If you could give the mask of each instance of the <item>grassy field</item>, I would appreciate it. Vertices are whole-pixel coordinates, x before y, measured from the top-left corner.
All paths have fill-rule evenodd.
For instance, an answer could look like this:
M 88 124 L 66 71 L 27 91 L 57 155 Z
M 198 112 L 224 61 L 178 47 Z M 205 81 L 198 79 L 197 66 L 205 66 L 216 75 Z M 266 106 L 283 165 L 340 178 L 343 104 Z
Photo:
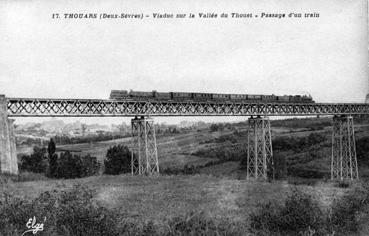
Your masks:
M 157 143 L 158 155 L 161 168 L 172 167 L 182 167 L 186 164 L 198 165 L 202 165 L 213 159 L 205 158 L 200 158 L 191 154 L 206 146 L 199 143 L 216 138 L 223 134 L 230 133 L 230 131 L 220 132 L 210 132 L 205 130 L 202 132 L 193 131 L 180 134 L 174 134 L 166 136 L 161 135 L 157 136 Z M 99 142 L 64 145 L 57 145 L 57 151 L 69 151 L 74 152 L 79 155 L 85 155 L 89 154 L 96 157 L 101 163 L 104 159 L 108 148 L 115 145 L 122 144 L 132 148 L 132 138 L 124 138 L 122 139 L 118 139 Z M 17 150 L 18 156 L 32 153 L 32 147 L 19 147 Z
M 94 199 L 109 209 L 113 209 L 130 218 L 156 221 L 160 223 L 163 219 L 180 215 L 189 212 L 205 211 L 217 219 L 230 218 L 235 221 L 247 223 L 248 214 L 255 210 L 257 206 L 270 200 L 282 203 L 288 192 L 294 188 L 298 188 L 305 192 L 312 194 L 321 204 L 323 208 L 329 206 L 333 199 L 342 195 L 346 190 L 334 187 L 332 183 L 321 183 L 313 187 L 300 185 L 289 185 L 286 181 L 266 182 L 254 182 L 201 174 L 189 176 L 166 176 L 152 177 L 123 175 L 117 176 L 98 176 L 81 179 L 65 180 L 50 180 L 23 182 L 12 182 L 2 186 L 4 191 L 31 198 L 38 196 L 42 192 L 55 189 L 66 189 L 75 184 L 81 184 L 96 190 L 97 194 Z
M 29 198 L 34 198 L 45 191 L 69 189 L 76 184 L 80 184 L 96 190 L 93 201 L 130 219 L 144 221 L 152 221 L 160 225 L 167 219 L 183 215 L 190 212 L 205 212 L 220 223 L 226 219 L 240 224 L 248 228 L 250 214 L 258 210 L 261 205 L 271 201 L 278 204 L 282 204 L 292 190 L 298 189 L 312 196 L 323 210 L 328 210 L 334 200 L 341 197 L 354 186 L 347 188 L 339 188 L 337 184 L 329 181 L 326 177 L 313 178 L 314 176 L 308 178 L 298 177 L 304 171 L 313 171 L 313 175 L 321 173 L 329 174 L 331 149 L 330 145 L 331 127 L 315 120 L 306 122 L 317 126 L 312 128 L 302 125 L 294 127 L 290 124 L 278 121 L 272 129 L 273 138 L 275 142 L 282 138 L 292 138 L 291 140 L 300 140 L 312 134 L 319 134 L 325 141 L 295 150 L 277 150 L 275 154 L 282 155 L 288 163 L 289 173 L 287 180 L 280 180 L 271 182 L 259 181 L 255 182 L 246 180 L 246 171 L 240 168 L 240 161 L 228 160 L 223 161 L 216 156 L 206 155 L 211 152 L 219 152 L 219 150 L 245 147 L 247 141 L 246 124 L 233 124 L 232 129 L 211 132 L 210 130 L 192 131 L 183 133 L 157 136 L 158 157 L 161 170 L 169 167 L 174 168 L 181 168 L 187 164 L 199 166 L 198 174 L 184 175 L 163 175 L 154 177 L 121 175 L 116 176 L 100 175 L 79 179 L 61 180 L 49 179 L 40 174 L 22 173 L 20 178 L 28 182 L 0 181 L 1 191 Z M 121 144 L 132 147 L 131 137 L 101 142 L 66 145 L 57 145 L 57 151 L 63 151 L 68 150 L 80 155 L 90 154 L 97 157 L 99 161 L 103 161 L 108 148 L 114 145 Z M 355 126 L 357 139 L 369 136 L 369 124 L 359 124 Z M 369 166 L 359 165 L 359 172 L 362 177 L 369 176 Z M 19 154 L 32 152 L 31 148 L 18 148 Z M 203 166 L 211 161 L 215 164 Z M 368 228 L 362 232 L 369 232 Z
M 222 131 L 218 131 L 212 132 L 207 129 L 199 131 L 188 131 L 184 133 L 160 135 L 157 136 L 157 140 L 158 156 L 161 169 L 169 168 L 183 168 L 184 165 L 188 164 L 196 166 L 202 166 L 211 161 L 217 161 L 216 156 L 208 157 L 205 155 L 199 156 L 195 154 L 200 150 L 206 153 L 209 150 L 218 150 L 233 147 L 245 148 L 247 143 L 247 124 L 243 123 L 237 124 L 232 124 L 233 130 L 226 129 Z M 287 121 L 275 121 L 272 127 L 272 134 L 273 140 L 283 137 L 303 138 L 313 133 L 325 136 L 327 141 L 326 146 L 320 147 L 316 147 L 318 155 L 314 160 L 304 161 L 303 156 L 311 152 L 311 150 L 306 150 L 296 155 L 291 156 L 291 152 L 281 152 L 288 159 L 296 159 L 296 164 L 299 169 L 302 166 L 308 169 L 314 169 L 329 174 L 331 149 L 330 147 L 331 133 L 331 126 L 323 126 L 329 124 L 326 118 L 320 119 L 313 119 L 306 121 L 300 122 L 302 125 L 295 127 L 288 123 L 294 124 L 295 120 Z M 57 151 L 69 151 L 74 152 L 79 155 L 87 155 L 96 156 L 99 161 L 103 162 L 108 148 L 118 144 L 122 144 L 132 148 L 132 138 L 125 138 L 99 142 L 64 145 L 57 145 Z M 358 139 L 362 137 L 369 136 L 369 124 L 355 124 L 356 138 Z M 226 170 L 222 170 L 223 167 L 221 163 L 220 166 L 212 168 L 202 171 L 201 173 L 213 174 L 221 177 Z M 232 135 L 234 130 L 242 133 L 234 144 L 227 142 L 227 135 Z M 18 156 L 25 154 L 30 154 L 32 151 L 32 147 L 17 147 Z M 369 169 L 360 167 L 363 176 L 369 176 Z M 235 166 L 232 172 L 236 171 L 234 177 L 239 178 L 240 174 L 238 174 Z M 224 140 L 216 141 L 220 137 L 226 137 Z M 318 125 L 319 129 L 313 129 L 314 125 Z

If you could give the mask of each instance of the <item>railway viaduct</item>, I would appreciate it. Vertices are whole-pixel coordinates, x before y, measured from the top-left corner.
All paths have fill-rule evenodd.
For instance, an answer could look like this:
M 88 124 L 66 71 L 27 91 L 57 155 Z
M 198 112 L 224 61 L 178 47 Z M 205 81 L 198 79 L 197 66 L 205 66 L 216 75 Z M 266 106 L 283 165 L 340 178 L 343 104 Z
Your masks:
M 356 154 L 353 119 L 354 115 L 369 115 L 369 104 L 363 103 L 266 103 L 224 102 L 216 101 L 212 102 L 184 101 L 132 100 L 65 99 L 29 98 L 8 98 L 0 94 L 0 173 L 18 174 L 14 132 L 12 117 L 134 117 L 131 123 L 136 155 L 132 157 L 132 174 L 140 175 L 145 174 L 159 174 L 159 166 L 153 117 L 160 116 L 244 116 L 249 117 L 248 122 L 249 128 L 247 146 L 247 179 L 267 179 L 271 170 L 274 174 L 272 143 L 269 116 L 310 116 L 329 115 L 333 117 L 331 169 L 331 178 L 341 180 L 345 179 L 354 180 L 359 178 Z

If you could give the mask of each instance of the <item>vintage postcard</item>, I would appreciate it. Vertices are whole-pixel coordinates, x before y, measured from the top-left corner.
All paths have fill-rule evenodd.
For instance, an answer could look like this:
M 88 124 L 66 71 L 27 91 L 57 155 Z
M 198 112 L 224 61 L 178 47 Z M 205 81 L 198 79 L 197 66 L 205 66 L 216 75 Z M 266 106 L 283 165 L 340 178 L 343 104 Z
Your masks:
M 368 0 L 202 0 L 121 0 L 52 0 L 1 0 L 0 8 L 0 235 L 249 235 L 369 235 L 369 102 L 368 57 Z

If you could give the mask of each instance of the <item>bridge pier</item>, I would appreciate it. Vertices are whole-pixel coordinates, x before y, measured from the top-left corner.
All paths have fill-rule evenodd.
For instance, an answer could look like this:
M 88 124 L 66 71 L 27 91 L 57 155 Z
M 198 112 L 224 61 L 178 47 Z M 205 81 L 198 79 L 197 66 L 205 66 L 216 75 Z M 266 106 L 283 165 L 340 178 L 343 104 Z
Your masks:
M 18 165 L 17 160 L 15 140 L 13 120 L 8 118 L 7 113 L 7 104 L 6 99 L 4 95 L 0 95 L 0 174 L 11 174 L 18 175 Z
M 131 171 L 132 175 L 141 175 L 145 174 L 148 175 L 159 174 L 159 167 L 157 151 L 155 131 L 154 122 L 152 118 L 144 117 L 142 115 L 141 119 L 136 117 L 131 120 L 133 141 L 133 149 L 131 159 Z
M 356 153 L 355 138 L 353 120 L 353 116 L 334 116 L 333 119 L 332 145 L 331 170 L 331 180 L 352 180 L 359 179 Z
M 253 178 L 256 179 L 261 178 L 266 180 L 266 179 L 270 178 L 274 179 L 274 169 L 273 158 L 272 143 L 270 127 L 270 121 L 268 117 L 261 117 L 259 116 L 255 118 L 252 117 L 248 119 L 249 128 L 248 133 L 247 171 L 247 179 Z

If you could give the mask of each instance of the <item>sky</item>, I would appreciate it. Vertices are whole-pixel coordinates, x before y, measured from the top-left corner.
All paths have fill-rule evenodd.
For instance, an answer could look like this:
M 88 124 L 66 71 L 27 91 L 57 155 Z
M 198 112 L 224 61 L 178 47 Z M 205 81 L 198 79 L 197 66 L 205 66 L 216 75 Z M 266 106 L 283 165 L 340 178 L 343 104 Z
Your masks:
M 28 0 L 2 0 L 0 4 L 0 93 L 10 97 L 88 98 L 107 99 L 111 89 L 151 91 L 180 91 L 226 93 L 273 94 L 311 94 L 316 102 L 362 102 L 369 91 L 368 70 L 367 1 L 327 0 L 245 0 L 186 1 L 174 0 L 109 0 L 105 1 L 89 0 L 66 1 Z M 133 13 L 149 15 L 143 19 L 64 19 L 64 13 L 129 14 Z M 229 18 L 203 19 L 198 17 L 198 13 L 253 13 L 253 18 Z M 192 19 L 153 19 L 152 13 L 194 13 L 196 17 Z M 288 13 L 319 13 L 319 18 L 288 18 Z M 286 13 L 286 18 L 260 18 L 262 13 Z M 35 118 L 17 118 L 17 122 L 31 121 Z M 105 123 L 120 121 L 116 118 L 103 119 Z M 101 121 L 96 119 L 77 118 L 82 122 L 86 119 L 90 122 Z M 60 13 L 60 19 L 52 19 L 52 13 Z

